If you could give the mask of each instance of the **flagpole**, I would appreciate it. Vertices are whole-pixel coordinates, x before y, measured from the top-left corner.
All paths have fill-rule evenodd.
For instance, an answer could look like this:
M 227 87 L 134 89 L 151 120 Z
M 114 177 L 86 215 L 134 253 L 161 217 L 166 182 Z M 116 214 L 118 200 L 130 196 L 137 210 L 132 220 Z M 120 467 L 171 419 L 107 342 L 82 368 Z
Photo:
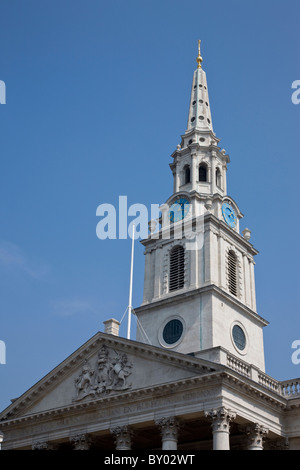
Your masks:
M 132 302 L 132 294 L 133 274 L 133 270 L 134 250 L 134 233 L 135 227 L 133 223 L 132 230 L 132 240 L 131 259 L 130 277 L 129 294 L 128 312 L 128 316 L 127 335 L 127 339 L 130 339 L 131 323 Z

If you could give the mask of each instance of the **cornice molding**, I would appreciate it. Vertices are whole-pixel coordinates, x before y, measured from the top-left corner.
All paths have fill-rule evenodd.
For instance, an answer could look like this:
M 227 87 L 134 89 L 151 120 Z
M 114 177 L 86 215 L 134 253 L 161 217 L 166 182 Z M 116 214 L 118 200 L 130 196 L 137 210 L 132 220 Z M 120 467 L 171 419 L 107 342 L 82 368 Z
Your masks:
M 264 326 L 268 326 L 269 322 L 259 315 L 253 310 L 247 306 L 234 296 L 224 290 L 220 288 L 214 284 L 211 284 L 206 286 L 194 289 L 184 291 L 180 291 L 180 293 L 173 294 L 171 297 L 169 293 L 167 297 L 152 301 L 151 303 L 148 303 L 134 309 L 138 313 L 145 311 L 149 311 L 153 309 L 157 309 L 164 306 L 168 304 L 178 304 L 179 301 L 185 301 L 187 297 L 191 297 L 200 295 L 208 292 L 213 291 L 222 298 L 227 300 L 240 308 L 247 314 Z
M 17 426 L 24 423 L 32 424 L 41 421 L 48 421 L 53 418 L 58 418 L 65 415 L 78 415 L 78 413 L 91 411 L 100 407 L 105 408 L 111 405 L 116 406 L 117 404 L 122 405 L 139 401 L 148 398 L 154 399 L 163 396 L 167 396 L 170 392 L 173 396 L 175 392 L 187 391 L 192 392 L 194 388 L 204 384 L 206 388 L 218 386 L 224 387 L 228 386 L 233 387 L 255 399 L 262 403 L 266 403 L 280 411 L 285 411 L 289 409 L 287 406 L 288 400 L 274 392 L 266 389 L 262 386 L 243 376 L 225 366 L 220 366 L 221 370 L 199 376 L 195 376 L 188 378 L 131 391 L 96 399 L 90 399 L 79 403 L 75 403 L 62 407 L 45 411 L 17 417 L 0 421 L 1 428 L 4 432 L 6 427 Z
M 63 376 L 81 365 L 84 360 L 89 358 L 98 351 L 100 345 L 104 345 L 120 349 L 129 354 L 134 354 L 139 353 L 140 357 L 144 356 L 148 359 L 155 359 L 166 362 L 175 366 L 184 367 L 197 373 L 212 372 L 218 369 L 219 365 L 205 360 L 196 358 L 167 350 L 143 343 L 100 332 L 98 332 L 77 350 L 23 394 L 12 402 L 13 403 L 0 413 L 0 423 L 13 415 L 18 415 L 32 403 L 39 399 L 47 390 L 51 391 L 56 384 L 58 384 Z

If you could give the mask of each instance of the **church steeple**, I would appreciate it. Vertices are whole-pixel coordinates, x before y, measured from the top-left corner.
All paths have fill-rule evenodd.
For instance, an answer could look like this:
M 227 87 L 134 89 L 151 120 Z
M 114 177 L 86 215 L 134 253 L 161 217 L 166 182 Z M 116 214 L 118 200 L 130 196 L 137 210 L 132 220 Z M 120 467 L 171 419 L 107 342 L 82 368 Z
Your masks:
M 190 102 L 188 118 L 187 127 L 186 133 L 190 133 L 191 129 L 205 130 L 209 130 L 213 132 L 212 120 L 211 116 L 208 93 L 207 85 L 206 74 L 202 68 L 201 64 L 203 60 L 201 56 L 200 49 L 200 45 L 201 41 L 199 39 L 198 46 L 198 55 L 196 60 L 198 65 L 196 70 L 194 71 Z
M 181 143 L 172 154 L 173 161 L 170 165 L 173 175 L 173 193 L 161 207 L 160 230 L 142 241 L 145 248 L 145 268 L 143 304 L 134 311 L 141 325 L 137 330 L 137 341 L 149 340 L 152 344 L 186 354 L 204 350 L 203 357 L 208 357 L 215 348 L 221 348 L 264 371 L 264 362 L 262 328 L 267 324 L 256 312 L 254 257 L 257 253 L 245 231 L 240 235 L 239 222 L 243 215 L 235 201 L 227 194 L 226 174 L 229 157 L 218 145 L 219 141 L 213 131 L 207 88 L 206 75 L 202 68 L 202 60 L 199 41 L 197 68 L 194 72 L 187 130 L 181 137 Z M 197 243 L 190 243 L 195 232 L 197 236 Z M 188 229 L 193 228 L 192 235 Z
M 200 42 L 199 40 L 198 45 L 197 67 L 193 74 L 193 78 L 188 117 L 187 127 L 185 132 L 181 137 L 181 143 L 172 155 L 174 161 L 170 165 L 173 175 L 173 192 L 176 193 L 184 191 L 191 193 L 196 192 L 200 195 L 204 195 L 212 197 L 217 193 L 221 196 L 225 196 L 227 191 L 226 178 L 227 165 L 230 160 L 225 151 L 218 147 L 219 140 L 214 133 L 210 108 L 206 75 L 202 67 L 202 58 L 200 50 Z

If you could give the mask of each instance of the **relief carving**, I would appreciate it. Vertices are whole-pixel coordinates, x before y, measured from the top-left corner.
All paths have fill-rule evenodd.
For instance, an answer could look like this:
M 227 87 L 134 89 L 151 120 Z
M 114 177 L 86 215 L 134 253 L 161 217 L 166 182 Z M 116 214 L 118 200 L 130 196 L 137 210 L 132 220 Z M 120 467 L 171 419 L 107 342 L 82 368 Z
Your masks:
M 110 393 L 112 391 L 123 391 L 131 388 L 132 384 L 127 381 L 132 372 L 132 363 L 128 361 L 127 355 L 116 353 L 112 356 L 106 346 L 102 346 L 98 353 L 98 356 L 94 368 L 85 360 L 83 364 L 81 373 L 75 380 L 76 396 L 75 400 L 77 401 L 89 396 L 97 396 Z

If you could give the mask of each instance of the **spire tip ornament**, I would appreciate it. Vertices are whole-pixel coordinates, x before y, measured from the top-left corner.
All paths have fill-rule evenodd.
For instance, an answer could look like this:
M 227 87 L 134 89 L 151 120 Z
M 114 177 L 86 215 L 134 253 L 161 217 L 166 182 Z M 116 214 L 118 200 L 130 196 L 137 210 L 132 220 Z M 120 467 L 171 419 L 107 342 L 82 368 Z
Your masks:
M 202 68 L 201 64 L 203 60 L 202 56 L 201 55 L 200 50 L 201 40 L 198 40 L 198 56 L 196 60 L 198 64 L 198 67 L 196 68 L 200 69 Z

